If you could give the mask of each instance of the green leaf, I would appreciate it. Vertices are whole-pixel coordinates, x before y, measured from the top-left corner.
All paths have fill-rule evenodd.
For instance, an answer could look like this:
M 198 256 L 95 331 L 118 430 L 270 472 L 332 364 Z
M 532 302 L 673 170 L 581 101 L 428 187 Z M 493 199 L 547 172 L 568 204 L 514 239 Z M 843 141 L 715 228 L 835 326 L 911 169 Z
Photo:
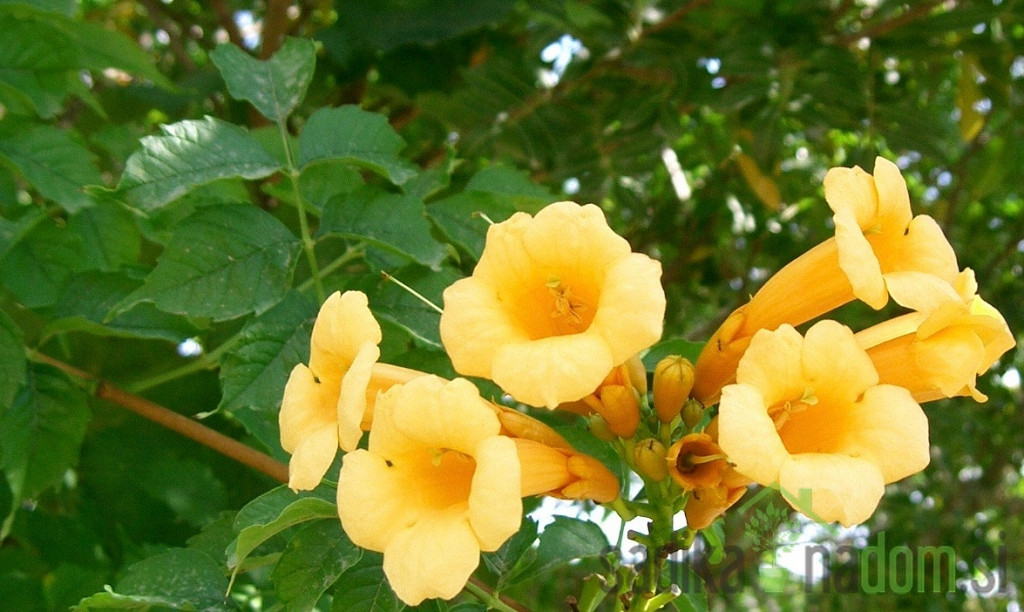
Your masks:
M 107 607 L 110 601 L 122 609 L 148 609 L 150 605 L 166 605 L 178 610 L 223 610 L 235 608 L 225 597 L 228 583 L 220 564 L 205 553 L 194 549 L 178 548 L 145 559 L 129 567 L 115 588 L 116 596 L 99 597 L 97 601 L 83 600 L 77 609 L 86 610 Z M 125 606 L 135 599 L 146 606 L 133 608 Z
M 141 141 L 142 148 L 129 158 L 115 194 L 136 208 L 147 211 L 159 208 L 183 195 L 193 188 L 222 178 L 237 177 L 248 179 L 263 178 L 279 170 L 281 165 L 268 153 L 242 128 L 212 117 L 207 117 L 202 120 L 188 120 L 173 124 L 161 126 L 162 135 L 145 137 Z
M 406 607 L 392 591 L 382 569 L 382 555 L 371 551 L 365 551 L 357 564 L 344 572 L 334 586 L 332 612 L 399 612 Z
M 202 208 L 183 222 L 141 288 L 129 296 L 120 306 L 122 311 L 141 301 L 152 301 L 157 307 L 168 312 L 198 317 L 209 317 L 216 321 L 231 319 L 250 312 L 262 313 L 277 303 L 288 290 L 301 245 L 288 229 L 270 214 L 250 205 L 238 204 Z
M 482 554 L 482 559 L 489 570 L 498 577 L 499 584 L 503 584 L 504 575 L 509 574 L 531 548 L 537 538 L 538 529 L 537 522 L 531 518 L 525 517 L 519 529 L 512 537 L 505 541 L 497 551 Z
M 695 363 L 705 344 L 704 342 L 694 342 L 680 338 L 676 338 L 662 341 L 650 348 L 647 353 L 643 356 L 642 361 L 647 371 L 653 371 L 659 361 L 664 358 L 670 355 L 679 355 Z
M 215 519 L 205 524 L 200 532 L 190 537 L 186 541 L 188 548 L 199 550 L 216 560 L 224 559 L 225 551 L 235 537 L 235 532 L 233 527 L 237 512 L 233 511 L 224 511 Z
M 200 330 L 199 324 L 185 317 L 165 312 L 156 308 L 151 302 L 141 302 L 111 317 L 110 312 L 128 296 L 143 284 L 143 279 L 121 272 L 90 271 L 75 275 L 68 281 L 55 305 L 53 320 L 46 325 L 43 331 L 43 337 L 74 331 L 81 331 L 98 336 L 165 339 L 176 344 L 187 338 L 195 336 Z
M 323 594 L 347 569 L 357 563 L 362 555 L 362 549 L 354 545 L 342 529 L 336 517 L 329 520 L 318 521 L 302 528 L 292 537 L 271 574 L 278 596 L 288 611 L 301 612 L 312 609 Z
M 166 504 L 178 518 L 195 527 L 200 527 L 212 521 L 227 506 L 227 493 L 224 483 L 218 479 L 209 465 L 193 459 L 175 457 L 162 459 L 156 462 L 140 467 L 137 476 L 140 487 L 152 497 Z
M 439 332 L 439 313 L 397 284 L 386 280 L 372 279 L 373 285 L 368 283 L 361 287 L 370 297 L 369 301 L 371 309 L 378 318 L 391 322 L 410 333 L 419 340 L 435 347 L 441 347 Z M 443 267 L 438 271 L 416 265 L 410 265 L 391 272 L 394 278 L 409 286 L 432 303 L 440 307 L 442 303 L 442 293 L 451 283 L 462 277 L 461 273 L 451 267 Z
M 0 0 L 0 5 L 24 5 L 29 6 L 39 11 L 57 13 L 67 16 L 73 15 L 78 6 L 76 0 Z
M 449 240 L 461 247 L 473 257 L 479 259 L 489 225 L 488 219 L 496 223 L 504 221 L 519 211 L 533 214 L 556 199 L 548 190 L 534 183 L 522 172 L 503 166 L 492 166 L 480 171 L 471 179 L 462 192 L 427 205 L 428 216 L 434 221 Z
M 262 522 L 245 523 L 257 511 L 243 509 L 236 518 L 236 528 L 242 525 L 237 538 L 228 549 L 228 566 L 237 571 L 246 558 L 260 545 L 284 530 L 307 521 L 328 518 L 337 520 L 337 509 L 334 503 L 318 497 L 310 496 L 301 496 L 291 493 L 293 500 L 277 514 L 268 520 L 264 517 L 260 517 Z M 282 496 L 279 489 L 271 492 L 273 501 L 278 501 Z M 261 511 L 266 509 L 269 500 L 261 500 L 259 507 Z M 251 505 L 262 498 L 257 498 Z
M 219 45 L 209 56 L 220 71 L 227 84 L 229 93 L 236 99 L 249 101 L 259 112 L 272 121 L 283 123 L 304 97 L 314 71 L 316 58 L 314 41 L 308 39 L 286 38 L 279 50 L 267 61 L 257 60 L 233 44 L 227 43 Z
M 45 364 L 32 364 L 28 370 L 27 382 L 15 397 L 12 404 L 0 420 L 0 468 L 7 480 L 15 500 L 12 512 L 17 508 L 21 499 L 35 496 L 59 481 L 66 470 L 77 461 L 80 446 L 91 416 L 84 392 L 73 384 L 63 372 Z
M 38 208 L 32 208 L 15 221 L 10 221 L 0 217 L 0 261 L 25 237 L 40 223 L 49 218 L 44 211 Z
M 26 380 L 27 374 L 26 368 L 27 361 L 23 344 L 23 333 L 16 323 L 4 312 L 0 311 L 0 366 L 0 419 L 2 419 L 22 384 Z
M 270 448 L 278 447 L 279 434 L 277 416 L 284 387 L 293 367 L 308 360 L 310 336 L 318 308 L 314 303 L 296 292 L 291 292 L 276 306 L 247 323 L 240 333 L 232 351 L 226 354 L 221 363 L 220 374 L 222 393 L 219 408 L 232 413 L 253 435 Z
M 174 85 L 155 65 L 147 53 L 142 50 L 138 44 L 119 31 L 96 23 L 85 21 L 61 20 L 57 22 L 69 36 L 78 52 L 80 67 L 96 71 L 101 71 L 108 68 L 116 68 L 144 78 L 165 89 L 175 89 Z
M 33 112 L 44 118 L 51 118 L 60 112 L 64 98 L 70 90 L 68 75 L 78 65 L 75 47 L 58 28 L 42 19 L 26 18 L 12 7 L 3 7 L 0 16 L 4 23 L 3 34 L 0 38 L 0 103 Z
M 609 544 L 604 533 L 598 525 L 592 522 L 563 516 L 555 516 L 554 521 L 543 529 L 535 557 L 528 566 L 516 568 L 516 572 L 508 578 L 506 584 L 518 583 L 542 574 L 571 561 L 584 558 L 595 557 L 607 552 Z
M 102 177 L 95 165 L 94 156 L 69 131 L 46 125 L 8 119 L 0 123 L 0 156 L 17 169 L 31 185 L 37 189 L 44 197 L 55 202 L 69 212 L 75 212 L 93 204 L 90 196 L 82 190 L 82 185 L 101 183 Z
M 77 605 L 72 608 L 73 612 L 84 612 L 93 611 L 106 612 L 112 610 L 128 610 L 136 612 L 144 612 L 154 609 L 162 611 L 167 610 L 194 610 L 195 608 L 190 602 L 182 606 L 179 601 L 163 597 L 140 595 L 123 595 L 116 593 L 108 586 L 104 592 L 97 593 L 81 600 Z
M 51 305 L 57 300 L 69 279 L 76 273 L 100 266 L 106 258 L 102 256 L 103 242 L 86 242 L 83 227 L 73 218 L 68 222 L 47 218 L 35 224 L 6 254 L 0 262 L 0 279 L 25 307 L 34 308 Z
M 332 198 L 325 207 L 319 232 L 323 234 L 335 233 L 349 238 L 360 239 L 438 271 L 447 254 L 445 247 L 431 236 L 431 227 L 425 216 L 425 209 L 422 201 L 406 195 L 387 193 L 371 187 L 366 187 L 348 195 Z
M 299 143 L 300 147 L 299 164 L 304 167 L 316 162 L 335 159 L 345 161 L 370 170 L 399 185 L 416 175 L 417 171 L 413 165 L 399 156 L 406 143 L 394 130 L 383 115 L 365 111 L 353 105 L 337 108 L 322 108 L 313 113 L 307 121 L 300 135 Z
M 127 264 L 134 264 L 139 259 L 142 242 L 133 214 L 122 206 L 112 202 L 102 202 L 72 215 L 69 225 L 88 247 L 84 254 L 88 259 L 83 264 L 83 269 L 90 269 L 110 271 L 116 270 Z

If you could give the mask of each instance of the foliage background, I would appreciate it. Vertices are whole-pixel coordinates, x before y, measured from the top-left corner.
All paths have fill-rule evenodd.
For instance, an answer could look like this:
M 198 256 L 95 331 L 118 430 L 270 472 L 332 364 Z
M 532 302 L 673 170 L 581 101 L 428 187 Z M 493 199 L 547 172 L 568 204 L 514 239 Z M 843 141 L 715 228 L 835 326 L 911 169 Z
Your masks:
M 446 284 L 471 270 L 485 227 L 467 214 L 479 210 L 497 218 L 562 198 L 599 203 L 633 248 L 661 259 L 669 302 L 666 336 L 702 340 L 772 272 L 831 233 L 820 184 L 827 167 L 858 164 L 870 171 L 876 154 L 899 160 L 916 210 L 940 222 L 965 266 L 976 270 L 982 295 L 1003 313 L 1013 331 L 1023 330 L 1024 202 L 1024 7 L 1016 0 L 707 2 L 496 0 L 199 1 L 5 0 L 0 5 L 0 277 L 0 514 L 9 533 L 0 547 L 0 601 L 14 610 L 63 610 L 113 584 L 117 593 L 90 597 L 95 607 L 217 605 L 226 583 L 223 549 L 236 538 L 237 510 L 275 486 L 273 479 L 125 410 L 104 380 L 184 415 L 204 414 L 203 424 L 282 460 L 275 429 L 280 390 L 291 365 L 304 359 L 320 273 L 324 290 L 363 288 L 385 324 L 385 360 L 445 374 L 451 370 L 437 344 L 436 319 L 379 275 L 389 271 L 435 299 Z M 952 546 L 967 559 L 977 546 L 1002 547 L 1006 559 L 1000 593 L 992 597 L 882 594 L 871 606 L 998 609 L 1015 605 L 1021 570 L 1024 442 L 1019 350 L 1007 355 L 978 386 L 991 398 L 980 405 L 963 399 L 928 404 L 934 459 L 925 472 L 892 487 L 862 538 L 870 543 L 884 530 L 887 544 Z M 237 55 L 210 56 L 219 42 L 230 42 L 264 60 L 281 48 L 285 35 L 318 45 L 308 87 L 280 117 L 263 116 L 221 77 L 247 68 Z M 269 537 L 234 586 L 233 606 L 299 609 L 320 593 L 294 593 L 276 566 L 285 544 Z M 738 571 L 739 588 L 709 594 L 711 608 L 742 602 L 789 608 L 859 609 L 864 595 L 765 591 L 753 563 Z M 339 596 L 379 582 L 369 555 L 352 557 L 328 556 L 346 573 L 318 576 L 337 611 L 385 603 Z M 535 609 L 562 609 L 589 565 L 558 570 L 541 590 L 508 591 Z M 151 568 L 176 566 L 199 575 L 190 590 L 155 582 Z M 341 537 L 327 520 L 307 524 L 302 543 Z M 746 516 L 733 513 L 720 533 L 743 547 Z M 303 243 L 295 193 L 304 199 L 313 239 Z M 855 328 L 874 318 L 854 306 L 839 315 Z M 183 357 L 177 350 L 187 337 L 204 347 L 202 356 Z M 199 279 L 185 283 L 186 270 L 209 264 Z

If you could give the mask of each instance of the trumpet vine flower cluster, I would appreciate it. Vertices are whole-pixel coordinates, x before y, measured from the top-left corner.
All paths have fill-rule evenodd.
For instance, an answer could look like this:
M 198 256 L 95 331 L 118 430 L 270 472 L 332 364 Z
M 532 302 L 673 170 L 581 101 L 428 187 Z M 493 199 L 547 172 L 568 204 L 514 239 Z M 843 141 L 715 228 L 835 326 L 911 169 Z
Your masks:
M 521 528 L 524 496 L 546 496 L 603 503 L 627 519 L 639 514 L 651 518 L 649 534 L 634 537 L 661 552 L 681 549 L 755 485 L 810 492 L 811 507 L 793 506 L 816 519 L 851 525 L 871 517 L 886 485 L 925 469 L 929 461 L 928 421 L 920 403 L 963 394 L 984 402 L 975 380 L 1016 343 L 1001 315 L 978 295 L 972 271 L 958 269 L 955 254 L 934 219 L 912 215 L 906 186 L 897 166 L 879 157 L 872 175 L 857 167 L 831 169 L 825 179 L 825 197 L 834 214 L 836 234 L 778 271 L 752 298 L 729 315 L 693 363 L 678 355 L 663 358 L 648 374 L 640 357 L 661 339 L 666 306 L 659 261 L 637 252 L 609 227 L 601 208 L 569 202 L 552 203 L 534 215 L 519 213 L 489 227 L 483 252 L 472 274 L 447 287 L 439 323 L 441 341 L 458 374 L 492 380 L 516 405 L 485 397 L 469 378 L 450 379 L 379 362 L 382 331 L 361 292 L 335 293 L 323 304 L 311 334 L 309 363 L 296 365 L 286 386 L 280 414 L 281 444 L 291 454 L 289 487 L 300 491 L 318 486 L 342 450 L 336 500 L 342 527 L 356 545 L 383 553 L 383 569 L 394 592 L 407 604 L 458 595 L 479 565 L 481 552 L 495 551 Z M 644 488 L 633 500 L 610 466 L 574 448 L 557 431 L 532 415 L 545 409 L 574 413 L 592 434 L 611 445 Z M 796 328 L 856 299 L 880 310 L 891 299 L 907 312 L 859 331 L 823 318 L 801 332 Z M 630 588 L 652 600 L 661 586 L 638 575 Z M 674 529 L 673 516 L 685 513 L 687 528 Z

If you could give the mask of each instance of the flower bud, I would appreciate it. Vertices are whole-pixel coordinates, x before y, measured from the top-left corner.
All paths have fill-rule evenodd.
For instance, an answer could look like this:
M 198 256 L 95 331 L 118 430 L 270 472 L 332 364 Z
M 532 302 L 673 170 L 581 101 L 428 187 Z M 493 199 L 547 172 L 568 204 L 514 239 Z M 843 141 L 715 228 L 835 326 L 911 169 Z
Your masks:
M 624 438 L 632 438 L 639 424 L 639 401 L 634 389 L 629 386 L 617 385 L 606 385 L 599 390 L 600 395 L 598 413 L 607 421 L 609 429 L 618 436 Z
M 643 363 L 638 354 L 635 354 L 623 364 L 625 366 L 630 384 L 636 389 L 640 396 L 645 396 L 648 391 L 647 374 Z
M 690 393 L 694 383 L 694 366 L 689 360 L 677 355 L 671 355 L 661 360 L 655 368 L 653 380 L 653 403 L 659 419 L 664 423 L 669 423 L 679 414 Z
M 658 482 L 665 479 L 668 475 L 666 462 L 666 449 L 660 441 L 654 438 L 648 438 L 639 442 L 633 449 L 633 455 L 634 463 L 638 472 L 642 476 Z
M 699 424 L 703 417 L 705 408 L 698 400 L 690 398 L 684 404 L 681 413 L 682 419 L 687 428 L 693 430 Z
M 611 442 L 617 438 L 616 434 L 610 429 L 606 420 L 598 414 L 594 414 L 588 418 L 588 428 L 591 434 L 602 441 Z

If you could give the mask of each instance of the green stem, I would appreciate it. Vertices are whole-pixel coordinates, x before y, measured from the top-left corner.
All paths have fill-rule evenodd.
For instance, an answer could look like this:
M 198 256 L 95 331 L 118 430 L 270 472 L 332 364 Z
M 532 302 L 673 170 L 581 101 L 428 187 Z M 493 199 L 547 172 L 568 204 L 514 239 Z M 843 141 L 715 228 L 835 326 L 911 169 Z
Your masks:
M 326 299 L 326 295 L 320 276 L 319 269 L 314 250 L 315 243 L 312 239 L 308 222 L 305 205 L 298 186 L 299 171 L 294 164 L 291 146 L 283 119 L 277 123 L 284 148 L 289 179 L 291 183 L 300 225 L 300 230 L 303 247 L 310 269 L 318 300 L 322 304 Z
M 475 596 L 490 609 L 497 610 L 501 612 L 520 612 L 520 611 L 502 601 L 500 597 L 486 589 L 484 585 L 472 579 L 465 585 L 465 590 L 471 593 Z
M 335 271 L 357 259 L 361 258 L 365 253 L 361 247 L 356 247 L 348 250 L 336 259 L 329 263 L 319 270 L 318 276 L 308 278 L 295 288 L 299 291 L 305 292 Z
M 125 390 L 136 394 L 179 378 L 204 370 L 212 369 L 218 365 L 223 354 L 232 348 L 239 338 L 238 333 L 228 339 L 215 349 L 177 368 L 159 373 L 151 377 L 135 381 L 124 386 Z

